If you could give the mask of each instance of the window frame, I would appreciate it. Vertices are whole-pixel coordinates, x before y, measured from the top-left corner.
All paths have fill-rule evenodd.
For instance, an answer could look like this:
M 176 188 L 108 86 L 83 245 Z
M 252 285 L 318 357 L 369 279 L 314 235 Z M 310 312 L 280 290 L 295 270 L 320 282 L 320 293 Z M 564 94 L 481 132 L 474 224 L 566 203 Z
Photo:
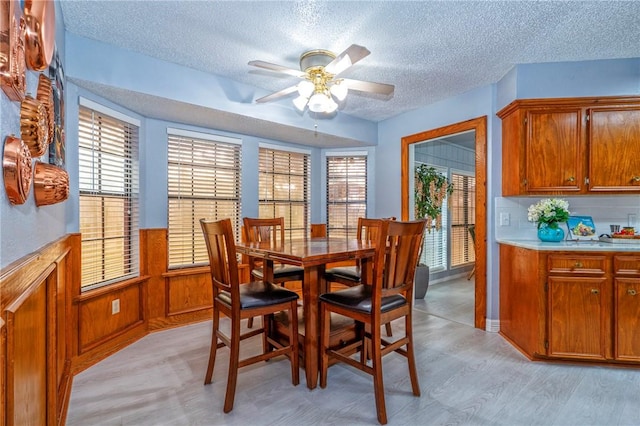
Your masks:
M 81 274 L 80 291 L 84 292 L 139 277 L 139 217 L 140 213 L 139 150 L 140 121 L 80 96 L 78 115 L 78 206 L 79 228 L 81 235 Z M 121 217 L 123 226 L 117 225 Z M 113 256 L 113 249 L 120 253 Z M 118 247 L 118 241 L 122 241 L 122 246 Z
M 174 128 L 167 128 L 167 269 L 176 269 L 201 266 L 208 264 L 209 260 L 199 220 L 204 217 L 210 220 L 217 220 L 230 217 L 226 214 L 219 215 L 221 205 L 226 213 L 228 208 L 227 204 L 231 204 L 231 216 L 235 238 L 239 241 L 242 201 L 242 139 Z M 192 217 L 188 218 L 181 216 L 184 202 Z M 229 175 L 235 176 L 231 183 L 223 178 Z M 215 185 L 221 179 L 219 191 Z

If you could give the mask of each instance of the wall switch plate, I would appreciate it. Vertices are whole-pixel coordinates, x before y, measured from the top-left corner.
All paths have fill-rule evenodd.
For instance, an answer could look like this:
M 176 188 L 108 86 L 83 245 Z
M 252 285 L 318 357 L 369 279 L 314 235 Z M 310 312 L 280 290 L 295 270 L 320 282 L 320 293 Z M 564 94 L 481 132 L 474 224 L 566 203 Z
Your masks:
M 116 299 L 112 301 L 112 315 L 114 315 L 120 312 L 120 300 L 118 299 Z
M 507 212 L 501 212 L 500 215 L 500 226 L 510 226 L 510 214 Z
M 628 226 L 633 227 L 635 227 L 637 224 L 637 215 L 635 214 L 628 214 Z

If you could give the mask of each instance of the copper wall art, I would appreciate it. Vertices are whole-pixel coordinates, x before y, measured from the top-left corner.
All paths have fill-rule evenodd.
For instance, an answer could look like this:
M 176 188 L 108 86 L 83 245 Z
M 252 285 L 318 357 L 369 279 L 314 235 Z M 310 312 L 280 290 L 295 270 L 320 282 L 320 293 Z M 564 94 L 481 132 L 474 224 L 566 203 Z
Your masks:
M 58 203 L 67 199 L 69 195 L 69 177 L 67 172 L 63 169 L 47 163 L 36 161 L 35 165 L 34 188 L 34 196 L 37 207 Z
M 47 69 L 52 58 L 55 44 L 55 6 L 53 0 L 24 0 L 25 30 L 25 44 L 26 50 L 25 54 L 27 67 L 32 70 L 37 71 L 42 71 Z
M 32 157 L 38 157 L 44 154 L 48 145 L 48 128 L 46 112 L 44 105 L 39 101 L 27 94 L 21 104 L 20 121 L 20 127 L 22 139 L 28 147 L 31 153 Z
M 48 128 L 48 138 L 47 143 L 50 144 L 53 142 L 55 129 L 55 119 L 54 104 L 51 81 L 44 74 L 40 74 L 36 97 L 36 99 L 42 103 L 45 108 Z
M 18 0 L 0 0 L 0 83 L 3 90 L 9 99 L 16 101 L 21 101 L 24 97 L 26 89 L 25 60 L 25 21 L 22 14 Z
M 32 177 L 32 159 L 29 150 L 22 140 L 14 136 L 6 136 L 5 141 L 3 159 L 3 174 L 5 189 L 10 202 L 14 205 L 24 204 L 28 196 L 30 189 Z

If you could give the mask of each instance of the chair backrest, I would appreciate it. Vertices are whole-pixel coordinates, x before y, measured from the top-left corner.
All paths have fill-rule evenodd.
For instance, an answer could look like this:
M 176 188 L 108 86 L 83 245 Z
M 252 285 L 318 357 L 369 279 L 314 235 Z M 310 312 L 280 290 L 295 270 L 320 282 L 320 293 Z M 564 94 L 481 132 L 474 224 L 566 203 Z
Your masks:
M 316 224 L 311 224 L 310 228 L 311 234 L 311 238 L 321 238 L 326 237 L 327 233 L 327 231 L 326 224 L 322 223 L 318 223 Z
M 382 220 L 388 220 L 395 221 L 396 217 L 383 218 L 379 219 L 359 217 L 358 220 L 357 235 L 357 239 L 367 241 L 374 241 L 377 239 L 378 231 L 380 227 Z
M 387 295 L 404 293 L 408 300 L 412 297 L 415 271 L 426 224 L 425 220 L 406 222 L 399 222 L 388 220 L 380 220 L 381 224 L 377 235 L 373 269 L 374 286 L 373 291 L 373 304 L 380 304 L 380 298 Z
M 272 218 L 252 218 L 247 217 L 243 218 L 245 238 L 246 242 L 272 242 L 276 244 L 283 244 L 285 239 L 284 217 Z
M 230 292 L 232 301 L 237 301 L 239 307 L 239 283 L 235 241 L 233 234 L 233 229 L 230 218 L 217 221 L 209 221 L 204 219 L 200 219 L 201 228 L 202 228 L 207 248 L 209 258 L 210 270 L 212 281 L 214 298 L 220 290 Z

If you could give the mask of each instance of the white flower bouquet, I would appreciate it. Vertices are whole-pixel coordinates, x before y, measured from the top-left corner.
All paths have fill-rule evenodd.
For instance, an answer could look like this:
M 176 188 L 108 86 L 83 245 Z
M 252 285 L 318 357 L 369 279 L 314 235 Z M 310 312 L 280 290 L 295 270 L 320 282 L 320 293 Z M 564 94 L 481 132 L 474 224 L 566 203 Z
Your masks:
M 552 228 L 557 228 L 559 222 L 566 222 L 569 217 L 569 205 L 567 201 L 560 199 L 543 199 L 528 208 L 528 221 L 537 223 L 537 227 L 539 228 L 543 225 Z

